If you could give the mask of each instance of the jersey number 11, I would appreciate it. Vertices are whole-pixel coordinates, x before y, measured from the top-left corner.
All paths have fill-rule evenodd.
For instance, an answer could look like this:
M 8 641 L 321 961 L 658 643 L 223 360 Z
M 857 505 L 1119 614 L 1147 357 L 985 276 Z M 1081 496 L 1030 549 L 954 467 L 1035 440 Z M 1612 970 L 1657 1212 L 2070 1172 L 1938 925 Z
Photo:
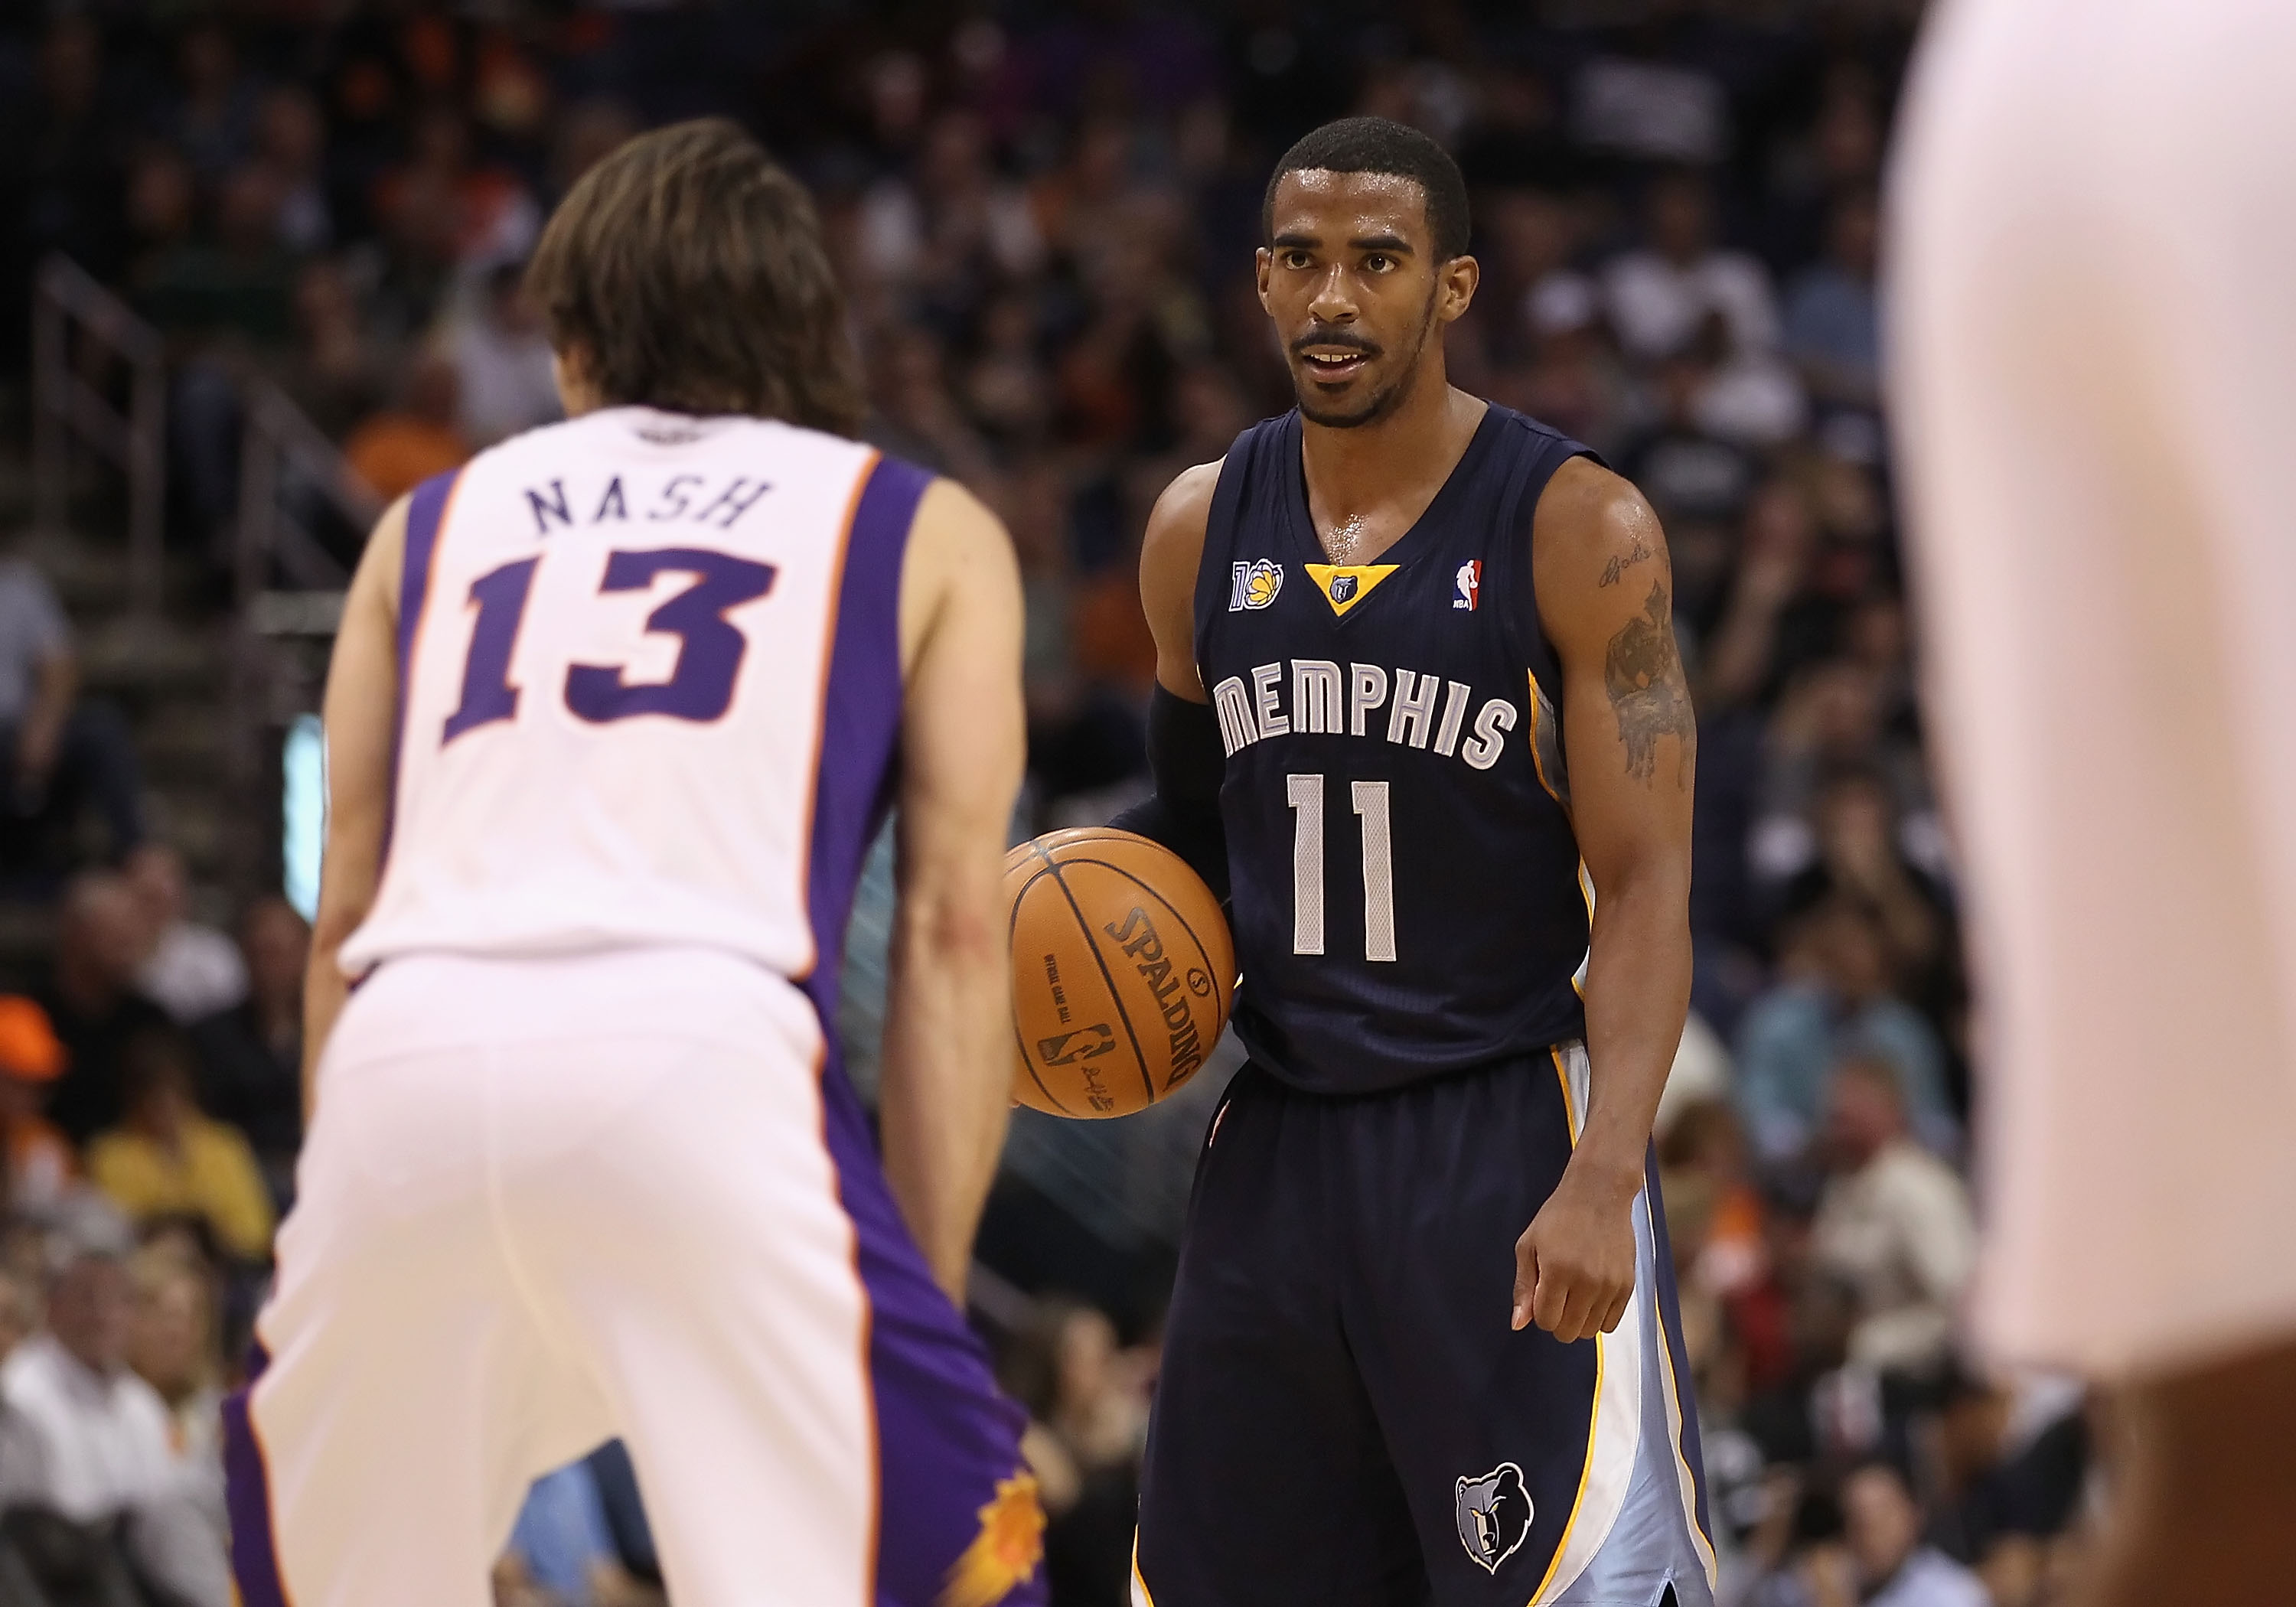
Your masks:
M 1317 956 L 1325 954 L 1325 880 L 1324 775 L 1292 774 L 1286 776 L 1287 801 L 1295 813 L 1294 876 L 1294 954 Z M 1389 782 L 1356 780 L 1349 783 L 1353 811 L 1360 818 L 1365 961 L 1393 962 L 1397 959 L 1395 931 Z

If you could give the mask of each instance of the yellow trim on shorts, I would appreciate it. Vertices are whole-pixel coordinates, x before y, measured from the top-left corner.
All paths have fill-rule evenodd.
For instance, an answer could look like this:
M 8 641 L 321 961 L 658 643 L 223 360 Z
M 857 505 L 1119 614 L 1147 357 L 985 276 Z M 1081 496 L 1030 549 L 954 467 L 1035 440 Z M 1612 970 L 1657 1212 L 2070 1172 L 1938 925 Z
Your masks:
M 1136 1599 L 1136 1607 L 1154 1607 L 1153 1599 L 1146 1586 L 1138 1564 L 1138 1531 L 1136 1526 L 1131 1559 L 1131 1582 Z
M 1706 1572 L 1710 1589 L 1718 1578 L 1718 1563 L 1710 1540 L 1700 1525 L 1696 1510 L 1697 1480 L 1682 1450 L 1682 1436 L 1685 1417 L 1684 1404 L 1677 1386 L 1663 1308 L 1659 1306 L 1653 1309 L 1661 1370 L 1660 1381 L 1669 1410 L 1670 1447 L 1681 1475 L 1681 1487 L 1687 1498 L 1685 1514 L 1688 1528 Z
M 1580 1480 L 1570 1514 L 1546 1571 L 1529 1601 L 1534 1607 L 1545 1598 L 1567 1553 L 1568 1546 L 1589 1485 L 1597 1442 L 1605 1362 L 1603 1335 L 1595 1338 L 1597 1365 L 1587 1444 L 1587 1453 Z
M 1572 1148 L 1576 1148 L 1580 1130 L 1580 1119 L 1576 1109 L 1569 1074 L 1558 1045 L 1550 1045 L 1550 1055 L 1557 1071 L 1566 1112 L 1566 1123 Z

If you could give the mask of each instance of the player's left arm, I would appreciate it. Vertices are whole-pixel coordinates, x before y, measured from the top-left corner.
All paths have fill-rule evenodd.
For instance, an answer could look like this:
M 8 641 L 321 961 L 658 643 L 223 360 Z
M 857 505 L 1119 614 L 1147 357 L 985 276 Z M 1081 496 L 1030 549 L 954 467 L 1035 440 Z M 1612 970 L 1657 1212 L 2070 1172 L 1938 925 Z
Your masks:
M 1560 468 L 1541 497 L 1532 529 L 1534 577 L 1541 625 L 1562 662 L 1563 738 L 1576 834 L 1595 894 L 1585 1003 L 1592 1090 L 1571 1159 L 1559 1185 L 1519 1242 L 1514 1325 L 1534 1322 L 1566 1341 L 1615 1329 L 1635 1289 L 1634 1215 L 1653 1120 L 1687 1011 L 1692 957 L 1688 915 L 1695 720 L 1671 624 L 1671 566 L 1660 521 L 1633 485 L 1589 459 L 1577 458 Z
M 378 887 L 388 816 L 398 708 L 396 632 L 407 504 L 404 497 L 385 512 L 367 544 L 346 598 L 324 700 L 327 811 L 320 888 L 305 982 L 303 1092 L 307 1121 L 314 1110 L 316 1067 L 348 995 L 349 983 L 339 963 L 340 947 L 367 917 Z

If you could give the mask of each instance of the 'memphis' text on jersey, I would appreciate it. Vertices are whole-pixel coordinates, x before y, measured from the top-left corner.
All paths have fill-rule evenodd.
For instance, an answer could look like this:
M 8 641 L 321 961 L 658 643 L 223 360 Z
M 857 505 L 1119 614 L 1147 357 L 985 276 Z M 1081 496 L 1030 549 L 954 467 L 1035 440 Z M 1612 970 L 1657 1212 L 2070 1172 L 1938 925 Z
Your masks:
M 1212 687 L 1225 753 L 1231 758 L 1248 745 L 1292 734 L 1348 735 L 1454 756 L 1475 770 L 1488 770 L 1500 759 L 1505 737 L 1519 723 L 1518 707 L 1505 696 L 1486 698 L 1469 726 L 1468 710 L 1477 703 L 1476 691 L 1465 683 L 1398 667 L 1391 672 L 1382 665 L 1302 659 L 1256 665 L 1248 675 L 1226 676 Z

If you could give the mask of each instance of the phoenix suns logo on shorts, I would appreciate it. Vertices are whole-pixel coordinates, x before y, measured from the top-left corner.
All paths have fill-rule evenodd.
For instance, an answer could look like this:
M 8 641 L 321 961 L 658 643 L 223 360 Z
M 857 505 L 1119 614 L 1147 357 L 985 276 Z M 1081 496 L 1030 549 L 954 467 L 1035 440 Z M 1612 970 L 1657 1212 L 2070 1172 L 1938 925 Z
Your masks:
M 1273 603 L 1282 589 L 1283 572 L 1281 565 L 1266 558 L 1248 562 L 1238 562 L 1232 564 L 1232 588 L 1228 611 L 1255 611 L 1264 609 Z

